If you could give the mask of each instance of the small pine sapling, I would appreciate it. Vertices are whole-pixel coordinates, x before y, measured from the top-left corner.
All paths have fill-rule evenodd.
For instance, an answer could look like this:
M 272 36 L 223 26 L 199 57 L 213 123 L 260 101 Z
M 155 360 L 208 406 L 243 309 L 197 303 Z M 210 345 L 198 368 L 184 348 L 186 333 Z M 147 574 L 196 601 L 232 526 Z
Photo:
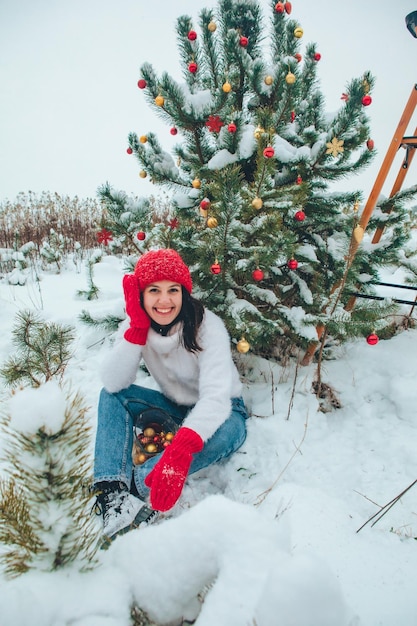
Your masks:
M 99 288 L 94 282 L 94 265 L 101 260 L 102 254 L 100 250 L 94 252 L 92 256 L 88 259 L 87 264 L 87 270 L 88 290 L 78 290 L 77 295 L 88 300 L 98 299 Z
M 64 392 L 56 381 L 51 381 L 40 387 L 20 390 L 13 395 L 0 423 L 5 442 L 4 455 L 6 478 L 0 484 L 0 541 L 3 545 L 0 554 L 0 560 L 8 577 L 15 577 L 32 569 L 51 571 L 76 563 L 81 571 L 94 566 L 94 556 L 98 548 L 98 529 L 91 514 L 90 497 L 88 486 L 91 475 L 89 444 L 90 429 L 86 417 L 87 409 L 81 396 L 77 393 Z
M 45 322 L 35 313 L 31 311 L 22 311 L 17 314 L 17 321 L 12 332 L 13 336 L 12 340 L 17 349 L 16 354 L 9 357 L 0 369 L 0 375 L 7 386 L 12 387 L 27 384 L 36 388 L 53 377 L 61 379 L 71 356 L 70 345 L 74 338 L 74 330 L 69 326 L 65 326 L 50 322 Z

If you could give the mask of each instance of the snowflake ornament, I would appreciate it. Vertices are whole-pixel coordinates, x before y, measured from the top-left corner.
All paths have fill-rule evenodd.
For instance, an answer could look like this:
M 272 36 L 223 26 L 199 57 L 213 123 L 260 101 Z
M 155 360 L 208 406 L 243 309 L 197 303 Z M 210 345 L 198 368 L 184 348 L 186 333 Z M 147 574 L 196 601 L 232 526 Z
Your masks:
M 344 144 L 344 140 L 340 140 L 335 137 L 334 137 L 330 143 L 329 141 L 326 145 L 327 149 L 325 154 L 330 154 L 334 157 L 336 157 L 340 154 L 343 153 L 344 149 L 343 144 Z

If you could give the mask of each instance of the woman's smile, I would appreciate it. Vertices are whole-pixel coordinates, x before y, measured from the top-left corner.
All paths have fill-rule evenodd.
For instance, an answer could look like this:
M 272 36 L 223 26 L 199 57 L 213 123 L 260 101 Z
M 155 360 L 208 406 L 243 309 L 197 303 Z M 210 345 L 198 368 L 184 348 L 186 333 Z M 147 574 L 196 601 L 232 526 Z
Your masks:
M 181 311 L 182 303 L 182 289 L 180 284 L 171 281 L 163 280 L 147 285 L 143 292 L 143 305 L 146 312 L 152 320 L 161 325 L 167 325 L 174 321 Z

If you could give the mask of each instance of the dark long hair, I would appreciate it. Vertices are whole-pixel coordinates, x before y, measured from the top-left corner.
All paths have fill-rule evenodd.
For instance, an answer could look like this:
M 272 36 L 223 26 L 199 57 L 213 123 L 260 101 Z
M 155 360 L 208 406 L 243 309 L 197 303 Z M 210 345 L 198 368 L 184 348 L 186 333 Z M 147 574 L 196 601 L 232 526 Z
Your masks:
M 204 307 L 201 302 L 196 299 L 182 286 L 182 307 L 180 316 L 183 322 L 183 330 L 182 341 L 184 348 L 188 351 L 193 353 L 201 351 L 202 349 L 197 340 L 198 331 L 204 317 Z

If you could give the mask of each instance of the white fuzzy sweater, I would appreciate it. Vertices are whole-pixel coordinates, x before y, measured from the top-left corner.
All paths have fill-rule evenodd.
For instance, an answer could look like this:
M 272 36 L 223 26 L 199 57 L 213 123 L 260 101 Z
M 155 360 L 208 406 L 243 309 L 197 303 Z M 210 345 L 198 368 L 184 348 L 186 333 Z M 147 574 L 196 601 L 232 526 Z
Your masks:
M 228 417 L 231 410 L 231 398 L 241 396 L 242 387 L 236 367 L 231 356 L 229 336 L 221 318 L 205 308 L 205 315 L 198 334 L 198 341 L 203 350 L 196 353 L 189 353 L 180 343 L 181 323 L 172 330 L 172 334 L 164 337 L 150 328 L 145 346 L 133 344 L 121 337 L 106 357 L 101 370 L 102 381 L 106 390 L 113 393 L 126 388 L 135 381 L 139 365 L 142 358 L 164 395 L 179 404 L 193 407 L 182 424 L 195 430 L 206 442 Z M 127 326 L 123 325 L 120 330 L 124 332 Z

